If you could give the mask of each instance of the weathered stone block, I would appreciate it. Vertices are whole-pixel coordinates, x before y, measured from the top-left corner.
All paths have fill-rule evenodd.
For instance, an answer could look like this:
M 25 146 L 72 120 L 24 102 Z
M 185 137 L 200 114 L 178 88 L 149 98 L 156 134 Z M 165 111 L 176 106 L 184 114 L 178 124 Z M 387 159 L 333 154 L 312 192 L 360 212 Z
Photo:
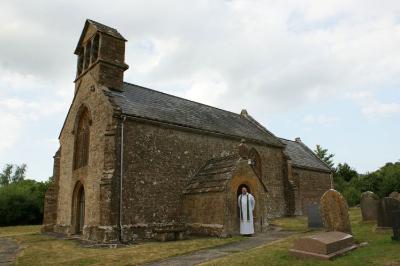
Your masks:
M 354 240 L 352 235 L 341 232 L 331 231 L 333 232 L 325 232 L 309 236 L 302 237 L 295 240 L 293 248 L 289 250 L 289 253 L 294 256 L 302 258 L 315 258 L 324 260 L 328 260 L 357 248 L 358 247 L 354 244 Z

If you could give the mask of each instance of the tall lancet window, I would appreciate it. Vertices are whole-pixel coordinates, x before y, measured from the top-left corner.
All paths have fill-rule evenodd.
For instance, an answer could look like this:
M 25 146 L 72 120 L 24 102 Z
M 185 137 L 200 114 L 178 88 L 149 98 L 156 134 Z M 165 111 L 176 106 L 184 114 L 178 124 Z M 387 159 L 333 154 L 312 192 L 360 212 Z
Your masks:
M 81 111 L 78 114 L 75 130 L 75 139 L 74 152 L 73 165 L 73 169 L 77 169 L 87 165 L 88 163 L 89 154 L 90 132 L 90 117 L 88 109 L 86 107 L 82 107 Z

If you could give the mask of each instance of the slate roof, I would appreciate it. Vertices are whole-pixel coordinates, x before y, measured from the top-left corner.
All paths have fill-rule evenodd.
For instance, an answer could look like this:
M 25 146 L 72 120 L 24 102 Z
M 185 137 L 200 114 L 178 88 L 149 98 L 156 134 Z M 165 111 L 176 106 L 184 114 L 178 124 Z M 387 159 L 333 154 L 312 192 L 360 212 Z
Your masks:
M 196 175 L 192 177 L 187 186 L 183 192 L 186 194 L 202 193 L 211 192 L 217 192 L 224 191 L 228 181 L 232 176 L 237 164 L 240 160 L 240 156 L 236 155 L 230 155 L 223 157 L 209 160 L 206 165 L 199 170 Z
M 328 166 L 315 155 L 306 145 L 301 142 L 298 142 L 280 138 L 280 141 L 286 145 L 285 149 L 285 153 L 291 158 L 293 167 L 294 166 L 310 168 L 327 172 L 331 171 Z
M 143 87 L 124 82 L 122 91 L 111 91 L 110 95 L 121 109 L 121 113 L 131 116 L 148 119 L 191 128 L 238 137 L 244 138 L 248 140 L 253 140 L 280 147 L 284 145 L 270 132 L 261 128 L 255 123 L 241 115 L 199 103 Z
M 110 27 L 95 21 L 88 19 L 87 22 L 88 23 L 92 24 L 99 32 L 102 32 L 112 36 L 119 39 L 126 40 L 116 29 Z
M 84 36 L 89 25 L 93 25 L 97 30 L 98 31 L 107 34 L 116 38 L 119 39 L 126 41 L 126 39 L 115 29 L 95 21 L 88 19 L 86 21 L 80 37 L 76 48 L 75 50 L 75 54 L 78 54 L 79 51 L 78 51 L 81 44 Z

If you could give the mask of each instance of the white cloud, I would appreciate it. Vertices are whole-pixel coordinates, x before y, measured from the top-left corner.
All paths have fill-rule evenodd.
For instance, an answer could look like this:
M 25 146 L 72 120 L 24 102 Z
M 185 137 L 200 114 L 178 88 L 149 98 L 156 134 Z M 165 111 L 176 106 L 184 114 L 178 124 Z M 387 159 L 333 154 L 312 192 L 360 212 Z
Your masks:
M 0 157 L 5 156 L 6 151 L 12 147 L 18 139 L 20 137 L 22 125 L 21 126 L 21 121 L 14 115 L 10 113 L 5 113 L 0 110 L 0 120 L 2 124 L 2 128 L 0 131 Z
M 330 126 L 338 122 L 339 120 L 339 118 L 335 116 L 328 115 L 322 114 L 315 115 L 313 114 L 309 114 L 304 117 L 303 120 L 304 123 L 310 125 L 317 125 Z
M 388 117 L 400 114 L 400 103 L 395 102 L 391 102 L 387 103 L 379 101 L 374 94 L 370 91 L 360 91 L 362 92 L 354 93 L 349 95 L 361 108 L 361 113 L 369 118 L 384 117 Z
M 244 108 L 261 120 L 267 120 L 268 114 L 285 114 L 288 110 L 295 111 L 307 106 L 318 105 L 331 102 L 345 94 L 356 95 L 367 90 L 374 95 L 363 99 L 351 97 L 366 117 L 398 115 L 400 104 L 393 101 L 381 102 L 375 95 L 381 95 L 388 88 L 398 88 L 400 84 L 400 25 L 399 21 L 400 7 L 397 0 L 388 0 L 383 3 L 375 0 L 277 1 L 256 0 L 252 1 L 241 0 L 221 1 L 210 0 L 190 1 L 179 0 L 113 1 L 112 5 L 106 0 L 39 1 L 6 0 L 0 2 L 0 100 L 0 116 L 16 121 L 12 131 L 2 133 L 2 137 L 9 133 L 18 138 L 29 123 L 41 121 L 51 116 L 59 116 L 58 120 L 62 121 L 73 95 L 76 58 L 73 52 L 86 18 L 90 18 L 118 29 L 127 40 L 126 61 L 131 67 L 125 74 L 126 81 L 174 94 L 237 112 Z M 312 112 L 301 121 L 310 128 L 314 125 L 333 125 L 339 120 L 333 115 L 316 114 Z

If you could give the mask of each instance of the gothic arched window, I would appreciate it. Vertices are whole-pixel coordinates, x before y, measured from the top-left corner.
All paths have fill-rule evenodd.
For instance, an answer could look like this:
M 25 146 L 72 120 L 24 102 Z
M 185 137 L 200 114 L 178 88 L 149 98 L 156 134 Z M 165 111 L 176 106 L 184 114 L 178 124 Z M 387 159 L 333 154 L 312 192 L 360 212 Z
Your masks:
M 73 169 L 77 169 L 87 165 L 88 163 L 89 152 L 90 134 L 90 117 L 88 109 L 84 106 L 78 113 L 77 119 L 75 126 L 75 139 L 74 150 L 73 165 Z

